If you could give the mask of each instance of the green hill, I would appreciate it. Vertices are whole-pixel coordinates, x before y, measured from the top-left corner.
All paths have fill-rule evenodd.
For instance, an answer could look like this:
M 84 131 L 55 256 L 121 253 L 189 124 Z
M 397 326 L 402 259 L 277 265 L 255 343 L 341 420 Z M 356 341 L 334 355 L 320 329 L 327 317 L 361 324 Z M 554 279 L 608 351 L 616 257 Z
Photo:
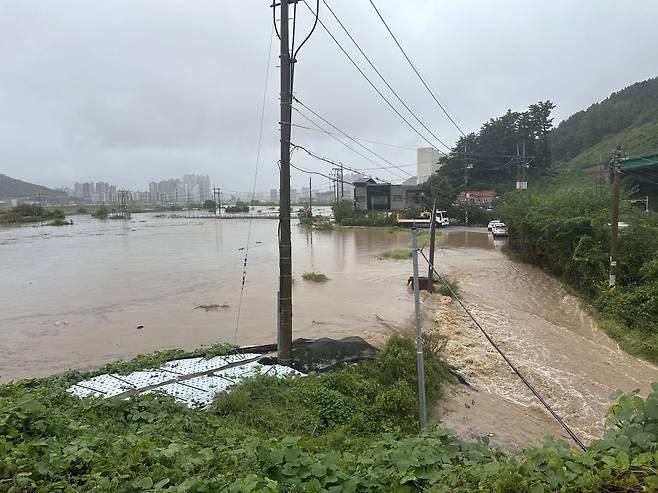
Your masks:
M 602 161 L 606 161 L 615 147 L 620 144 L 628 155 L 643 155 L 658 152 L 658 76 L 632 85 L 611 95 L 603 101 L 593 104 L 585 110 L 576 113 L 559 124 L 550 134 L 552 158 L 562 163 L 570 170 L 580 169 L 596 165 Z
M 29 199 L 27 198 L 36 199 L 40 193 L 42 197 L 55 198 L 61 197 L 62 198 L 67 197 L 64 192 L 54 190 L 44 186 L 37 185 L 10 177 L 0 173 L 0 199 L 16 198 Z

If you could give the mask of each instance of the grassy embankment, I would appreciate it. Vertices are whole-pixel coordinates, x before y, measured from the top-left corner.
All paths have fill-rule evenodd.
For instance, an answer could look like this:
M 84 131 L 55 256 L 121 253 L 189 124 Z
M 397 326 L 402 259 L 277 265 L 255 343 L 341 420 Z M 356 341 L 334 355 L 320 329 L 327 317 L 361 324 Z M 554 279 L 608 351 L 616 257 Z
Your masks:
M 548 440 L 543 448 L 526 450 L 514 457 L 489 449 L 486 437 L 475 443 L 464 443 L 434 424 L 419 434 L 417 416 L 414 341 L 394 336 L 375 358 L 328 373 L 280 380 L 262 375 L 236 386 L 230 394 L 221 394 L 208 410 L 191 410 L 169 398 L 152 394 L 125 400 L 77 399 L 66 392 L 67 386 L 88 376 L 77 373 L 37 380 L 27 380 L 0 387 L 0 491 L 24 492 L 41 491 L 207 492 L 222 491 L 250 492 L 363 491 L 492 491 L 509 492 L 652 491 L 657 487 L 658 391 L 644 401 L 635 396 L 623 396 L 611 415 L 612 426 L 603 439 L 591 445 L 587 453 L 577 452 L 565 445 Z M 443 384 L 451 377 L 429 342 L 425 349 L 425 375 L 430 407 L 440 398 Z M 155 367 L 168 360 L 189 355 L 179 351 L 169 351 L 109 365 L 97 372 L 127 373 L 136 369 Z M 208 356 L 225 353 L 229 346 L 218 346 L 205 351 Z
M 589 185 L 542 192 L 516 192 L 507 195 L 501 213 L 510 231 L 509 245 L 523 260 L 537 265 L 563 280 L 596 308 L 601 327 L 628 352 L 658 364 L 658 214 L 642 212 L 622 201 L 621 220 L 630 225 L 619 236 L 619 267 L 617 288 L 613 291 L 607 289 L 609 263 L 610 225 L 610 193 L 608 188 Z

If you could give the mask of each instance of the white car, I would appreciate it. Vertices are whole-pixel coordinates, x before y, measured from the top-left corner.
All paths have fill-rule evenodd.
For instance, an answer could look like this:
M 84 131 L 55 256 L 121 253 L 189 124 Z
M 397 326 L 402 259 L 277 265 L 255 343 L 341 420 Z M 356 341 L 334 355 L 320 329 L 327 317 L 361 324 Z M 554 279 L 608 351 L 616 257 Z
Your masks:
M 490 232 L 491 231 L 494 225 L 497 224 L 501 224 L 503 223 L 499 220 L 493 220 L 489 222 L 487 228 Z
M 508 236 L 508 232 L 507 228 L 505 224 L 501 222 L 498 222 L 492 226 L 492 234 L 494 238 L 499 237 L 506 237 Z

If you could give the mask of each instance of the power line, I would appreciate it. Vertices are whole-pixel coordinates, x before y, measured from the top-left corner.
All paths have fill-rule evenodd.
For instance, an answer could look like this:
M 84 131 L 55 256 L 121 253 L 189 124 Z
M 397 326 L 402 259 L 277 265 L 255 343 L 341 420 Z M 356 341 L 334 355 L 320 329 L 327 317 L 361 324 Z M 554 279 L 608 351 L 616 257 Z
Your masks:
M 293 96 L 294 101 L 302 106 L 325 123 L 327 124 L 335 130 L 339 132 L 353 142 L 373 155 L 377 157 L 391 166 L 401 171 L 407 175 L 411 177 L 412 175 L 407 171 L 402 169 L 391 162 L 366 146 L 362 144 L 355 139 L 320 115 L 305 104 L 297 98 Z M 373 160 L 372 163 L 377 164 Z
M 326 0 L 322 0 L 324 4 L 358 50 L 375 72 L 397 99 L 422 127 L 447 149 L 450 149 L 434 132 L 423 123 L 420 119 L 402 99 L 372 62 L 362 49 L 337 16 L 329 5 Z
M 406 150 L 416 151 L 417 148 L 403 146 L 372 140 L 361 138 L 354 137 L 355 140 L 376 144 Z M 293 123 L 292 126 L 294 127 L 317 132 L 321 132 L 328 133 L 332 135 L 339 135 L 337 134 L 333 134 L 329 132 L 318 129 L 313 128 L 298 124 Z
M 257 180 L 262 146 L 262 140 L 267 91 L 269 79 L 269 70 L 271 62 L 272 46 L 274 37 L 271 31 L 270 36 L 264 86 L 261 113 L 259 134 L 256 160 L 251 197 L 252 202 L 255 197 Z M 247 237 L 247 241 L 245 247 L 245 253 L 243 265 L 243 269 L 241 287 L 237 312 L 236 325 L 234 339 L 234 343 L 237 344 L 241 311 L 245 286 L 249 247 L 252 228 L 252 215 L 250 212 Z M 275 30 L 273 26 L 272 31 Z
M 522 381 L 541 403 L 565 430 L 583 451 L 587 450 L 585 446 L 575 433 L 571 429 L 542 397 L 534 387 L 518 369 L 514 365 L 488 334 L 453 290 L 449 284 L 430 262 L 425 253 L 421 250 L 420 252 L 428 263 L 432 271 L 438 276 L 440 280 L 450 292 L 452 297 L 457 301 L 484 336 L 493 347 L 501 356 L 513 371 Z
M 374 176 L 361 172 L 364 170 L 359 170 L 345 165 L 341 162 L 328 159 L 313 152 L 302 146 L 296 145 L 292 143 L 290 144 L 295 148 L 301 149 L 314 158 L 332 165 L 342 167 L 350 171 L 363 175 L 381 182 L 390 183 L 388 180 L 384 180 Z
M 387 104 L 410 128 L 432 147 L 436 147 L 435 143 L 430 141 L 411 124 L 374 84 L 342 46 L 340 43 L 328 29 L 321 19 L 319 23 L 336 44 L 343 53 L 366 80 L 369 84 Z M 308 9 L 315 13 L 305 0 L 303 0 Z
M 376 166 L 380 169 L 385 169 L 384 167 L 371 158 L 365 155 L 347 144 L 334 135 L 329 132 L 316 122 L 306 115 L 297 107 L 293 107 L 294 110 L 298 112 L 300 116 L 301 116 L 314 125 L 321 131 L 325 133 L 338 142 L 356 154 L 370 162 Z M 390 172 L 395 176 L 402 179 L 403 177 L 393 172 Z M 358 144 L 355 139 L 352 140 Z
M 462 135 L 462 136 L 466 137 L 466 135 L 463 131 L 450 115 L 435 95 L 410 59 L 393 33 L 372 0 L 369 0 L 373 8 L 400 50 L 413 70 L 428 92 L 443 112 Z

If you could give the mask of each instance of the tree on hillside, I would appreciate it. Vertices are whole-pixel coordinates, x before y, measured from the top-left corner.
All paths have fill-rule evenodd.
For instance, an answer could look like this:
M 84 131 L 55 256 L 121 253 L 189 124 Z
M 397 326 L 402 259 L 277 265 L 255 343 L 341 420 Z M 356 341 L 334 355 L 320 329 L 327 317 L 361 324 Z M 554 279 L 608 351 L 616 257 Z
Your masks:
M 422 185 L 422 189 L 420 197 L 420 204 L 430 211 L 436 198 L 437 209 L 449 211 L 453 209 L 456 198 L 455 191 L 446 177 L 435 173 Z
M 549 141 L 553 118 L 550 116 L 555 104 L 547 100 L 532 105 L 524 112 L 508 110 L 504 115 L 494 118 L 483 124 L 478 133 L 473 133 L 459 139 L 450 153 L 443 159 L 444 165 L 438 173 L 446 178 L 452 187 L 463 191 L 465 184 L 465 170 L 468 189 L 483 189 L 492 188 L 505 191 L 512 189 L 517 170 L 516 154 L 525 146 L 526 154 L 533 157 L 531 166 L 538 173 L 545 174 L 551 165 L 551 157 Z

